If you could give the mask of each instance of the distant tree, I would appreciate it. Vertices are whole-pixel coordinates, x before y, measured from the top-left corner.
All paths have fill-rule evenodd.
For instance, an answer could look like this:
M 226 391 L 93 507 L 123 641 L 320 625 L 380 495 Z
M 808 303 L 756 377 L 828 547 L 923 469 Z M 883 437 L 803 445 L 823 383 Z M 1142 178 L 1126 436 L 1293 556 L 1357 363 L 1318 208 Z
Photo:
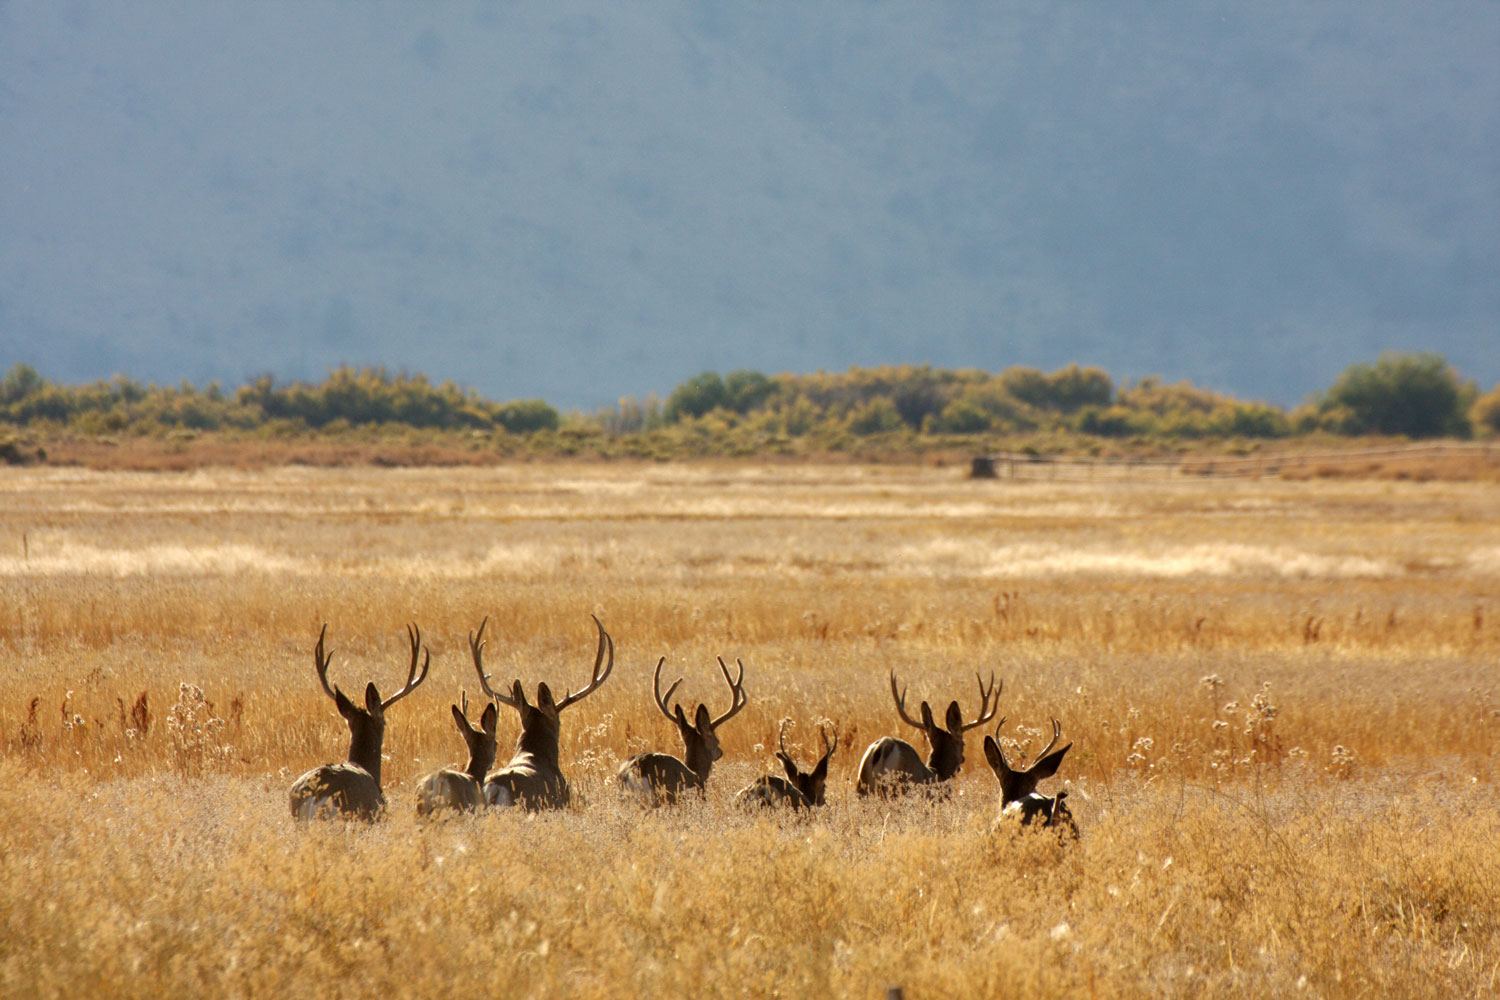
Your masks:
M 1500 435 L 1500 383 L 1489 392 L 1478 397 L 1470 410 L 1470 418 L 1475 428 L 1491 435 Z
M 1096 367 L 1084 368 L 1073 364 L 1054 373 L 1048 378 L 1056 407 L 1066 413 L 1072 413 L 1086 406 L 1107 407 L 1112 401 L 1114 394 L 1114 385 L 1108 374 Z
M 678 385 L 669 396 L 665 406 L 664 415 L 669 422 L 678 422 L 685 417 L 692 418 L 700 417 L 714 409 L 725 406 L 728 396 L 724 379 L 717 372 L 704 372 Z
M 521 434 L 544 430 L 557 430 L 560 421 L 558 411 L 541 399 L 517 400 L 498 406 L 495 420 L 510 433 Z
M 42 388 L 46 383 L 32 366 L 17 363 L 8 371 L 0 385 L 0 405 L 8 405 L 18 401 Z
M 724 406 L 741 414 L 747 413 L 762 405 L 775 389 L 775 383 L 761 372 L 750 370 L 738 370 L 729 373 L 724 379 Z
M 883 397 L 877 397 L 857 406 L 849 415 L 849 430 L 855 434 L 866 435 L 891 432 L 906 426 L 899 411 L 890 399 Z
M 1114 396 L 1114 385 L 1107 373 L 1097 368 L 1082 368 L 1075 363 L 1048 375 L 1034 368 L 1012 367 L 1001 374 L 1000 381 L 1007 392 L 1016 399 L 1038 409 L 1066 413 L 1073 413 L 1087 406 L 1103 408 L 1110 405 Z
M 1341 429 L 1351 433 L 1375 433 L 1413 437 L 1468 436 L 1471 432 L 1467 411 L 1477 394 L 1473 383 L 1462 381 L 1442 356 L 1429 353 L 1409 354 L 1385 351 L 1373 365 L 1357 364 L 1346 369 L 1316 404 L 1319 411 L 1331 417 L 1336 415 Z

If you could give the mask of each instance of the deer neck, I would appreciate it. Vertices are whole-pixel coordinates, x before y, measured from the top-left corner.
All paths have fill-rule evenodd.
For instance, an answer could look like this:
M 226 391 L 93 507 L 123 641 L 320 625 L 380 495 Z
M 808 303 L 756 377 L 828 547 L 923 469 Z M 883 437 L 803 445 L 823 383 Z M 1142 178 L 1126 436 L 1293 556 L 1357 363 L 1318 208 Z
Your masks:
M 707 744 L 700 739 L 684 739 L 685 745 L 684 763 L 697 779 L 696 785 L 705 786 L 713 764 L 714 758 Z
M 361 726 L 351 728 L 351 739 L 348 755 L 349 762 L 361 768 L 371 775 L 378 788 L 381 784 L 381 764 L 383 737 L 383 731 Z
M 485 777 L 494 764 L 495 756 L 495 750 L 486 748 L 481 750 L 471 751 L 470 757 L 465 772 L 477 782 L 482 783 Z
M 929 736 L 932 747 L 926 766 L 933 772 L 936 781 L 945 781 L 953 778 L 961 766 L 963 758 L 963 743 L 961 737 L 956 737 L 945 731 L 940 731 L 935 737 Z
M 528 728 L 524 727 L 517 741 L 514 756 L 529 755 L 535 763 L 555 771 L 558 767 L 560 733 L 555 726 L 538 725 Z

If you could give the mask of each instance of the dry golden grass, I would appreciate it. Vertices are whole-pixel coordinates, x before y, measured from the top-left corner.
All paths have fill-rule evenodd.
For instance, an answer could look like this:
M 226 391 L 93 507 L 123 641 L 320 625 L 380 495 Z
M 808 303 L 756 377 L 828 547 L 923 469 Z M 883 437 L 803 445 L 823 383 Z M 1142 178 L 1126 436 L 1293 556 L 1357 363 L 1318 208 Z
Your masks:
M 427 996 L 478 989 L 504 996 L 879 995 L 898 982 L 911 998 L 1005 995 L 1491 996 L 1500 990 L 1500 692 L 1500 497 L 1492 483 L 1394 482 L 972 483 L 954 469 L 875 467 L 617 464 L 390 470 L 288 468 L 155 474 L 48 469 L 0 470 L 0 783 L 0 994 Z M 490 615 L 489 669 L 566 688 L 588 679 L 595 613 L 617 640 L 615 676 L 564 718 L 562 762 L 585 802 L 548 816 L 488 815 L 423 825 L 412 815 L 415 780 L 463 755 L 446 706 L 476 688 L 464 634 Z M 894 669 L 918 699 L 976 705 L 975 671 L 1005 678 L 1003 738 L 1034 754 L 1053 715 L 1076 744 L 1050 788 L 1067 787 L 1083 833 L 1076 845 L 990 827 L 997 792 L 974 731 L 952 799 L 879 805 L 854 800 L 850 777 L 864 744 L 900 730 L 886 685 Z M 284 792 L 300 771 L 343 756 L 348 736 L 311 671 L 311 644 L 327 620 L 336 684 L 390 688 L 404 678 L 405 622 L 417 621 L 434 650 L 431 680 L 390 712 L 384 777 L 392 815 L 376 826 L 292 823 Z M 751 705 L 722 731 L 725 752 L 703 803 L 650 815 L 617 799 L 607 781 L 620 760 L 643 749 L 680 749 L 648 696 L 656 656 L 684 675 L 683 696 L 722 710 L 727 694 L 712 657 L 744 658 Z M 777 822 L 738 814 L 732 792 L 770 767 L 779 719 L 808 760 L 825 716 L 841 733 L 826 809 L 811 819 Z M 516 731 L 508 709 L 501 714 L 502 762 Z

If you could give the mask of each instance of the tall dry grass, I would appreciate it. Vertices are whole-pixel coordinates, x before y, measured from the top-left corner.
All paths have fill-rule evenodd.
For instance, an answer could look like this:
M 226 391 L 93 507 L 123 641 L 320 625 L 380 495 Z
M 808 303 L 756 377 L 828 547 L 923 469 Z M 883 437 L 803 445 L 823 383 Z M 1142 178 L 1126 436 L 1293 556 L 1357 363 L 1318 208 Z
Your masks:
M 1493 995 L 1500 971 L 1496 658 L 1500 648 L 1500 497 L 1486 484 L 1267 482 L 1084 485 L 976 483 L 924 468 L 617 465 L 445 469 L 216 471 L 166 475 L 0 470 L 0 745 L 3 749 L 0 987 L 5 993 L 418 995 L 478 988 L 516 996 L 875 994 L 900 982 L 910 997 L 995 995 Z M 572 688 L 588 680 L 594 613 L 617 640 L 616 675 L 564 717 L 562 760 L 584 803 L 558 816 L 491 815 L 423 826 L 413 817 L 413 782 L 463 754 L 445 707 L 476 687 L 464 635 L 489 614 L 488 670 Z M 975 672 L 1004 678 L 1002 740 L 1025 756 L 1038 750 L 1055 715 L 1074 745 L 1060 774 L 1084 833 L 1075 846 L 989 828 L 997 791 L 972 732 L 967 763 L 948 802 L 858 803 L 848 789 L 859 751 L 876 736 L 900 732 L 886 678 L 894 670 L 917 699 L 977 705 Z M 434 652 L 431 680 L 390 712 L 384 775 L 392 815 L 377 827 L 292 824 L 284 790 L 302 769 L 342 757 L 348 736 L 311 671 L 311 645 L 327 620 L 335 681 L 347 690 L 404 679 L 407 621 L 419 622 Z M 681 696 L 722 710 L 728 696 L 712 658 L 744 658 L 751 705 L 728 726 L 705 803 L 654 815 L 620 803 L 607 782 L 618 762 L 641 749 L 680 749 L 648 696 L 656 656 L 685 677 Z M 780 719 L 809 758 L 823 717 L 841 732 L 827 809 L 812 819 L 777 823 L 736 813 L 731 792 L 769 769 Z M 501 714 L 502 760 L 516 729 L 510 711 Z

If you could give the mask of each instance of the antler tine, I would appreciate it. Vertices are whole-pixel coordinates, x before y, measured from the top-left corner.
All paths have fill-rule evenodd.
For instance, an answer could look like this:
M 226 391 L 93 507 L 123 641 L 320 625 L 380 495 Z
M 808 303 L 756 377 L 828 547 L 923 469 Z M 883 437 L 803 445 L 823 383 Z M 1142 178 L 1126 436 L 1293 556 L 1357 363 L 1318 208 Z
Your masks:
M 748 702 L 748 698 L 744 690 L 743 683 L 744 666 L 740 658 L 736 659 L 739 674 L 732 680 L 726 665 L 722 657 L 717 657 L 717 661 L 721 671 L 732 692 L 731 706 L 727 712 L 711 722 L 711 727 L 716 728 L 738 713 Z
M 681 677 L 672 683 L 664 697 L 660 692 L 659 684 L 661 669 L 665 661 L 665 656 L 661 656 L 656 666 L 653 679 L 653 696 L 659 710 L 671 721 L 677 722 L 668 705 L 673 694 L 682 681 Z
M 901 719 L 915 728 L 925 730 L 923 724 L 911 718 L 907 713 L 905 706 L 906 689 L 902 688 L 898 695 L 896 675 L 892 669 L 890 676 L 891 692 Z
M 825 749 L 824 758 L 830 757 L 835 751 L 837 747 L 839 738 L 838 734 L 837 725 L 833 726 L 834 732 L 834 736 L 831 746 L 829 742 L 826 728 L 820 725 L 820 731 Z
M 1050 721 L 1052 721 L 1053 733 L 1052 738 L 1048 745 L 1032 759 L 1031 766 L 1033 767 L 1053 750 L 1060 737 L 1060 723 L 1055 718 Z
M 780 750 L 783 754 L 788 756 L 784 743 L 784 734 L 786 729 L 792 720 L 788 717 L 781 720 L 778 735 L 778 745 Z
M 491 687 L 488 674 L 483 671 L 482 655 L 485 641 L 482 637 L 488 619 L 487 615 L 476 632 L 470 632 L 468 636 L 472 659 L 482 688 L 487 695 L 493 700 L 519 710 L 519 704 L 513 697 L 501 694 Z
M 568 694 L 556 705 L 558 712 L 585 697 L 599 687 L 612 671 L 614 660 L 614 651 L 613 640 L 604 629 L 597 616 L 591 616 L 599 633 L 599 638 L 595 661 L 592 669 L 590 682 L 576 694 Z M 599 665 L 605 661 L 607 651 L 607 662 L 601 674 Z
M 974 721 L 963 725 L 961 730 L 966 731 L 981 725 L 993 718 L 998 708 L 999 695 L 1003 692 L 1003 680 L 999 684 L 999 690 L 996 689 L 996 683 L 993 671 L 990 680 L 990 688 L 986 690 L 983 680 L 976 671 L 976 678 L 981 696 L 981 702 L 980 715 Z
M 336 700 L 336 695 L 334 690 L 329 684 L 327 677 L 327 670 L 331 662 L 332 652 L 328 652 L 325 657 L 324 646 L 327 626 L 324 622 L 314 650 L 317 674 L 322 688 L 329 697 Z
M 383 711 L 416 689 L 427 678 L 431 656 L 430 649 L 426 650 L 423 658 L 420 629 L 413 623 L 407 625 L 411 651 L 411 658 L 406 682 L 402 689 L 380 703 Z M 422 657 L 420 674 L 418 674 L 418 657 Z

